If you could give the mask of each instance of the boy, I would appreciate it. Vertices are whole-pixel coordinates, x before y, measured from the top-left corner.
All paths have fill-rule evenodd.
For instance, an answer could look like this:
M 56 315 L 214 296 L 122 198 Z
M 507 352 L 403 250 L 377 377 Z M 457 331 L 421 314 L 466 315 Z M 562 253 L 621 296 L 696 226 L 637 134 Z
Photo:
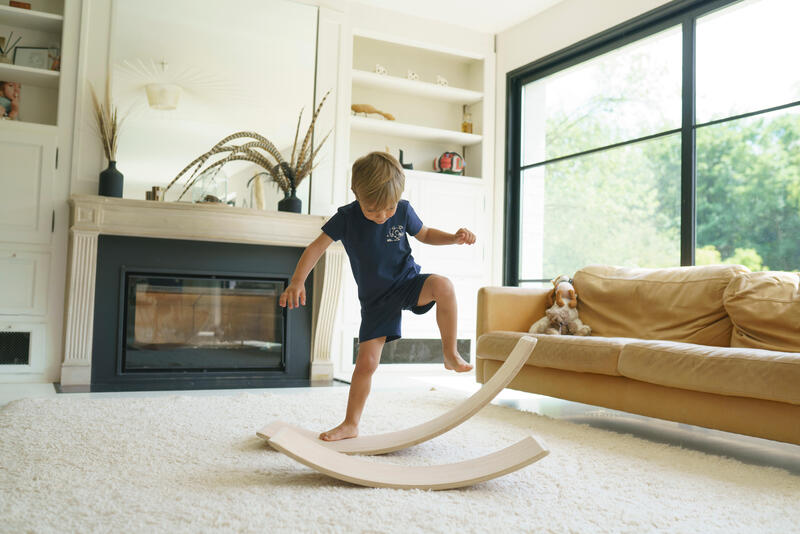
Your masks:
M 319 435 L 321 440 L 331 441 L 357 437 L 360 418 L 371 387 L 371 376 L 377 368 L 384 343 L 401 338 L 401 311 L 406 308 L 417 314 L 425 313 L 437 304 L 436 316 L 442 339 L 445 368 L 465 373 L 473 368 L 460 357 L 456 347 L 457 309 L 453 286 L 449 279 L 435 274 L 419 274 L 420 269 L 411 255 L 407 234 L 428 245 L 474 244 L 475 235 L 463 227 L 453 234 L 424 226 L 408 202 L 400 199 L 404 186 L 405 179 L 402 167 L 394 157 L 385 152 L 373 152 L 355 161 L 352 168 L 352 189 L 357 200 L 339 210 L 322 228 L 323 233 L 307 247 L 301 257 L 288 287 L 280 296 L 279 304 L 290 309 L 306 303 L 304 284 L 308 275 L 328 246 L 336 240 L 342 240 L 357 284 L 362 318 L 359 334 L 359 346 L 355 369 L 352 377 L 345 420 L 338 426 Z

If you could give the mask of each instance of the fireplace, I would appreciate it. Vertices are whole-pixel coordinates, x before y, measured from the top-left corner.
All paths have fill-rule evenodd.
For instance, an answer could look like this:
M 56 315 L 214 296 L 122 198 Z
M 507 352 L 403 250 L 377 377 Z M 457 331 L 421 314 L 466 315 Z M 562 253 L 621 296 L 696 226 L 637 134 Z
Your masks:
M 279 306 L 278 299 L 287 284 L 303 249 L 290 247 L 100 235 L 98 242 L 91 391 L 106 391 L 141 389 L 210 389 L 309 385 L 311 313 L 307 306 L 289 311 Z M 310 279 L 307 285 L 308 300 L 313 297 Z
M 284 368 L 283 346 L 284 342 L 283 315 L 278 305 L 278 297 L 285 287 L 284 280 L 253 279 L 227 276 L 125 272 L 124 320 L 121 368 L 123 372 L 177 371 L 231 371 L 239 369 L 275 370 Z
M 271 316 L 264 308 L 276 290 L 271 284 L 285 285 L 303 249 L 318 237 L 326 217 L 194 203 L 159 202 L 75 194 L 70 198 L 70 236 L 61 385 L 75 391 L 140 387 L 250 387 L 252 385 L 293 385 L 300 382 L 329 383 L 333 379 L 333 342 L 346 256 L 340 242 L 330 245 L 309 278 L 307 306 L 287 312 L 277 308 Z M 241 325 L 246 316 L 258 313 L 273 332 L 245 330 L 234 335 L 220 315 L 220 327 L 198 329 L 181 343 L 192 345 L 194 350 L 228 349 L 229 363 L 198 364 L 204 361 L 196 351 L 189 360 L 174 355 L 156 360 L 155 368 L 144 350 L 157 351 L 160 358 L 171 342 L 165 337 L 146 337 L 145 313 L 157 313 L 142 302 L 139 326 L 123 300 L 132 287 L 135 294 L 148 288 L 148 297 L 158 297 L 164 321 L 166 305 L 185 301 L 192 292 L 207 292 L 209 300 L 218 294 L 219 314 L 234 314 Z M 259 295 L 260 311 L 243 308 L 244 294 Z M 251 360 L 255 347 L 259 347 L 252 367 L 242 366 L 242 360 Z M 281 344 L 281 360 L 268 354 Z M 175 297 L 179 279 L 185 297 Z M 133 348 L 128 348 L 128 333 L 134 330 Z M 142 357 L 130 359 L 133 349 Z

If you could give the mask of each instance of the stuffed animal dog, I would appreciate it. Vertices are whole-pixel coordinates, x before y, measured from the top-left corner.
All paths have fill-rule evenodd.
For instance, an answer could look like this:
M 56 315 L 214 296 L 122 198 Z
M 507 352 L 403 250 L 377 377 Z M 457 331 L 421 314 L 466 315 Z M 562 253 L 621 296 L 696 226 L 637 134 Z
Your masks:
M 547 305 L 546 315 L 534 323 L 529 330 L 529 333 L 542 333 L 555 335 L 568 334 L 586 336 L 591 334 L 591 328 L 579 319 L 577 308 L 578 296 L 569 278 L 564 274 L 552 280 L 554 287 L 553 291 L 547 295 Z

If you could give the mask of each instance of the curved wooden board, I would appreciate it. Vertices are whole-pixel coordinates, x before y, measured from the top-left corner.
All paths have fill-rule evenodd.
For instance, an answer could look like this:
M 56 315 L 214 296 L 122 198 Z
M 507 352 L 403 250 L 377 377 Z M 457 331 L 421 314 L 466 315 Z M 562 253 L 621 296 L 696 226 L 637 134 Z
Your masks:
M 322 445 L 320 440 L 310 439 L 291 428 L 285 426 L 268 441 L 272 447 L 306 466 L 328 476 L 357 485 L 382 488 L 440 490 L 464 487 L 495 478 L 520 469 L 545 457 L 550 452 L 540 445 L 533 437 L 529 436 L 506 448 L 480 457 L 456 463 L 428 466 L 411 466 L 381 463 L 342 454 Z
M 319 440 L 318 433 L 280 421 L 274 422 L 255 433 L 260 437 L 268 440 L 280 430 L 287 427 L 291 428 L 297 433 L 315 441 L 332 450 L 348 454 L 376 455 L 403 449 L 437 437 L 464 422 L 493 400 L 518 373 L 535 347 L 537 341 L 534 337 L 523 336 L 500 368 L 476 393 L 449 411 L 433 419 L 419 425 L 398 431 L 330 442 Z

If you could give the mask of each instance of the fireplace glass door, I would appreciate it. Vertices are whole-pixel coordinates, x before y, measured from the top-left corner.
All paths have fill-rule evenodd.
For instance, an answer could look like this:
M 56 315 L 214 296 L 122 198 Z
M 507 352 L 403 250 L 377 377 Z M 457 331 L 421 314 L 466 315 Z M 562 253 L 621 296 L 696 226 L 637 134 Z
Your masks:
M 245 369 L 280 370 L 285 366 L 284 349 L 285 328 L 283 311 L 277 301 L 285 285 L 285 280 L 253 279 L 213 276 L 174 276 L 126 273 L 125 320 L 122 365 L 122 372 L 175 372 L 198 371 L 220 372 Z

